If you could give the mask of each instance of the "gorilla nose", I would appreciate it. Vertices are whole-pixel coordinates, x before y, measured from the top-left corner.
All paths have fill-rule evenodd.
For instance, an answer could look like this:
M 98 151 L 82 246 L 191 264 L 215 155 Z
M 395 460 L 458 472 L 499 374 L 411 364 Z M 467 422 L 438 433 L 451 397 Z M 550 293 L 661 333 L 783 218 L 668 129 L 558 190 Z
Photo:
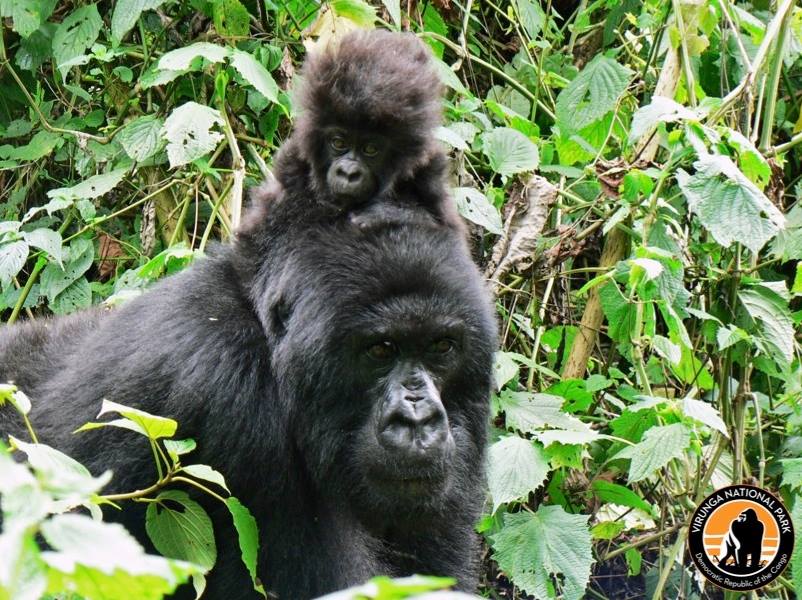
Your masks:
M 338 166 L 336 171 L 337 177 L 351 184 L 356 183 L 363 178 L 363 172 L 359 165 L 354 163 L 345 163 Z
M 378 431 L 379 442 L 386 450 L 411 456 L 422 457 L 443 451 L 451 441 L 451 437 L 447 415 L 441 402 L 424 394 L 409 392 L 396 399 L 387 406 L 380 420 Z

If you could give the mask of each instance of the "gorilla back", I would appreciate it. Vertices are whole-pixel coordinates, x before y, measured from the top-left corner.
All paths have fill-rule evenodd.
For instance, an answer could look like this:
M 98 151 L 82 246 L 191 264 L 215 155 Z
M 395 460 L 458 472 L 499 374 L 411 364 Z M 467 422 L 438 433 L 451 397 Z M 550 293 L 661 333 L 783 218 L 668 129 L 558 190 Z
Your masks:
M 473 528 L 483 500 L 482 468 L 496 327 L 489 296 L 458 235 L 433 226 L 391 227 L 355 236 L 347 223 L 309 228 L 266 256 L 264 234 L 257 229 L 111 313 L 92 311 L 63 319 L 41 320 L 0 330 L 0 381 L 14 380 L 33 400 L 32 421 L 41 439 L 82 461 L 96 474 L 111 467 L 113 492 L 132 491 L 153 483 L 154 471 L 149 445 L 130 432 L 100 430 L 71 434 L 80 425 L 95 418 L 103 398 L 179 420 L 179 436 L 198 440 L 197 460 L 223 471 L 231 489 L 255 514 L 261 531 L 260 579 L 282 599 L 304 599 L 352 585 L 378 574 L 425 573 L 457 577 L 461 590 L 474 588 L 477 544 Z M 252 593 L 225 507 L 206 503 L 215 525 L 219 559 L 208 580 L 207 598 L 251 598 Z M 120 519 L 143 538 L 139 505 L 125 507 Z M 14 414 L 0 412 L 0 432 L 24 436 Z

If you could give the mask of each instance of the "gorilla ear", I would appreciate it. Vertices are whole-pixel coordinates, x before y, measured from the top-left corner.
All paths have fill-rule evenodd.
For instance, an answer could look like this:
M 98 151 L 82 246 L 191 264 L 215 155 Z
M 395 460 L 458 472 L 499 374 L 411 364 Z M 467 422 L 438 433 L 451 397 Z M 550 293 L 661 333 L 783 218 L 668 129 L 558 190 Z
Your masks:
M 285 299 L 279 299 L 270 307 L 270 327 L 273 334 L 280 338 L 286 333 L 287 324 L 292 315 L 292 306 Z

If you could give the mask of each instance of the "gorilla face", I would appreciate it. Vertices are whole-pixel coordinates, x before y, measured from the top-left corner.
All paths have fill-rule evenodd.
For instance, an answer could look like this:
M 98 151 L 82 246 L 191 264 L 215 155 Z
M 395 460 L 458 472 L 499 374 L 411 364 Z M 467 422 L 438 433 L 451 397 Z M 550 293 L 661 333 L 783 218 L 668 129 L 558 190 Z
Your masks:
M 497 340 L 493 312 L 475 267 L 467 260 L 450 258 L 452 263 L 436 257 L 449 255 L 432 248 L 421 252 L 421 244 L 439 245 L 430 232 L 419 235 L 409 229 L 365 237 L 362 248 L 353 254 L 321 251 L 306 267 L 297 262 L 282 278 L 282 306 L 291 306 L 280 326 L 274 360 L 282 391 L 301 395 L 287 405 L 300 407 L 290 418 L 299 452 L 320 493 L 337 496 L 361 512 L 391 511 L 396 517 L 410 512 L 442 509 L 445 500 L 460 493 L 454 486 L 470 485 L 482 476 L 480 465 L 485 442 L 492 355 Z M 302 294 L 298 286 L 319 288 L 316 294 Z M 381 263 L 369 260 L 374 256 L 383 258 Z M 320 269 L 321 255 L 326 266 Z
M 372 197 L 378 190 L 378 182 L 382 180 L 382 174 L 386 167 L 388 143 L 384 136 L 375 133 L 371 134 L 363 133 L 356 130 L 338 127 L 327 127 L 323 133 L 324 148 L 322 169 L 325 173 L 327 187 L 339 204 L 348 206 L 360 203 Z

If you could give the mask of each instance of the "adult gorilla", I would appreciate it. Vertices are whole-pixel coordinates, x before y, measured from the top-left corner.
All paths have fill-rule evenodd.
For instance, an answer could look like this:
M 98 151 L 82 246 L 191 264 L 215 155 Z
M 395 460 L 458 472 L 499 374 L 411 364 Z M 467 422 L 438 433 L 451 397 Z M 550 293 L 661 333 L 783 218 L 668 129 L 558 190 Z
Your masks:
M 236 242 L 111 313 L 95 310 L 63 319 L 44 320 L 0 330 L 0 381 L 14 380 L 34 401 L 32 420 L 42 440 L 86 463 L 94 473 L 114 469 L 113 491 L 131 491 L 152 483 L 155 474 L 150 449 L 142 438 L 121 430 L 69 433 L 96 416 L 102 397 L 179 420 L 179 436 L 198 440 L 197 461 L 213 465 L 226 475 L 230 489 L 255 513 L 262 535 L 259 574 L 267 588 L 287 600 L 308 598 L 361 582 L 372 575 L 422 573 L 455 576 L 464 591 L 474 588 L 478 544 L 473 529 L 483 499 L 482 468 L 496 327 L 488 294 L 458 235 L 435 225 L 397 226 L 362 233 L 348 223 L 305 228 L 266 255 L 267 240 L 258 224 Z M 219 559 L 209 578 L 206 598 L 254 597 L 225 508 L 214 502 L 206 505 L 215 523 Z M 122 520 L 141 537 L 141 513 L 137 505 L 125 507 Z M 15 416 L 0 412 L 0 432 L 24 436 Z

